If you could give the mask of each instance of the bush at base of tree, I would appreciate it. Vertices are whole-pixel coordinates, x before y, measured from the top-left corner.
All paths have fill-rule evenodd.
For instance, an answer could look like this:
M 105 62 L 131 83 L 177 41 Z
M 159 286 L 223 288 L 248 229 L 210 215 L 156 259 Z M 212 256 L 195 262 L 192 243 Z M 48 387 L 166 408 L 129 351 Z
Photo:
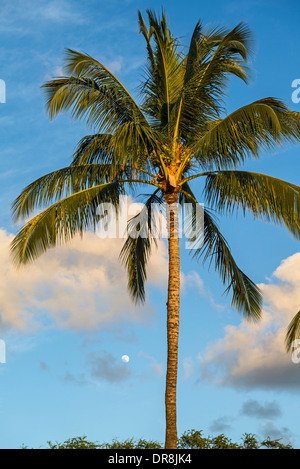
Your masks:
M 259 441 L 254 434 L 246 433 L 242 436 L 240 443 L 234 442 L 223 434 L 212 437 L 213 436 L 204 437 L 202 431 L 197 431 L 193 429 L 185 432 L 178 440 L 178 449 L 293 449 L 291 445 L 281 443 L 280 440 L 272 440 L 269 436 L 265 440 Z M 57 443 L 48 442 L 48 449 L 135 449 L 163 449 L 163 445 L 157 441 L 141 439 L 136 440 L 133 438 L 120 441 L 114 438 L 111 443 L 106 443 L 92 442 L 88 441 L 86 436 L 67 439 L 62 443 Z
M 280 440 L 272 440 L 268 437 L 260 442 L 254 434 L 244 433 L 241 439 L 241 443 L 235 443 L 229 438 L 222 434 L 215 437 L 204 437 L 201 431 L 191 430 L 184 433 L 178 441 L 178 448 L 181 449 L 292 449 L 292 447 L 289 443 L 287 444 L 280 443 Z

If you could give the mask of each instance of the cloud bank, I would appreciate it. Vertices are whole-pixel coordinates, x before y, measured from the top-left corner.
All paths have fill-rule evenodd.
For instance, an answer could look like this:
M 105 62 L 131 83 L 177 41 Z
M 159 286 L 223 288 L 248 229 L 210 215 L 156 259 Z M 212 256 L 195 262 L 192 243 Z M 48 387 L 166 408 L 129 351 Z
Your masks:
M 199 355 L 200 369 L 200 378 L 218 385 L 244 389 L 257 389 L 298 390 L 300 383 L 300 364 L 292 363 L 291 356 L 286 353 L 284 341 L 287 327 L 291 319 L 300 310 L 300 253 L 296 253 L 284 260 L 272 275 L 268 282 L 259 285 L 263 293 L 265 303 L 261 322 L 253 324 L 244 320 L 237 326 L 230 325 L 226 327 L 224 337 L 209 345 L 204 354 Z
M 75 329 L 90 329 L 124 321 L 146 321 L 156 313 L 149 302 L 139 307 L 134 306 L 127 291 L 127 275 L 124 267 L 120 264 L 119 255 L 123 240 L 115 239 L 99 239 L 95 234 L 86 233 L 82 240 L 78 236 L 68 245 L 50 250 L 34 263 L 18 270 L 12 265 L 9 253 L 9 245 L 14 236 L 0 229 L 0 325 L 3 329 L 8 327 L 26 331 L 45 326 L 54 325 L 62 328 Z M 154 249 L 148 265 L 148 286 L 160 287 L 165 285 L 167 270 L 166 249 L 164 243 L 158 243 L 158 250 Z

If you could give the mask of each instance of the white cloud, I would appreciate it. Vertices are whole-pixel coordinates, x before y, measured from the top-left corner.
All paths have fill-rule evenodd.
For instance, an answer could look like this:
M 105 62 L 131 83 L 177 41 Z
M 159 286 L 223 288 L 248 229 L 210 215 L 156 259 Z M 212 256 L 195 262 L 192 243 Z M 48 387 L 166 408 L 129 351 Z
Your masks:
M 191 358 L 192 357 L 187 357 L 183 359 L 183 360 L 184 380 L 188 380 L 190 378 L 194 371 L 193 366 L 193 362 Z
M 201 378 L 206 379 L 216 384 L 226 385 L 239 388 L 286 389 L 294 389 L 299 387 L 300 382 L 299 365 L 293 363 L 290 356 L 286 353 L 284 340 L 288 324 L 300 308 L 300 253 L 296 253 L 282 262 L 280 266 L 276 269 L 268 283 L 258 285 L 263 292 L 265 304 L 261 321 L 254 324 L 244 320 L 237 326 L 230 325 L 226 327 L 224 337 L 209 345 L 205 353 L 199 357 Z
M 230 417 L 222 416 L 224 417 L 220 417 L 214 420 L 210 426 L 210 429 L 212 432 L 220 434 L 220 433 L 229 432 L 232 428 L 232 417 L 228 418 Z
M 224 306 L 219 304 L 215 303 L 213 296 L 210 291 L 208 287 L 206 286 L 201 278 L 198 273 L 192 270 L 185 274 L 182 273 L 181 278 L 181 287 L 183 294 L 187 288 L 196 288 L 198 294 L 199 294 L 203 297 L 207 298 L 211 304 L 214 308 L 219 310 L 224 309 Z
M 1 322 L 3 326 L 26 330 L 50 323 L 63 328 L 78 329 L 109 325 L 118 321 L 146 321 L 154 315 L 154 309 L 147 301 L 144 306 L 138 307 L 134 306 L 127 291 L 127 275 L 125 269 L 119 262 L 119 254 L 123 241 L 118 239 L 100 239 L 93 233 L 85 233 L 83 240 L 77 237 L 68 245 L 50 250 L 34 263 L 18 270 L 13 266 L 9 254 L 9 246 L 13 236 L 0 229 L 0 261 L 1 265 L 0 280 L 0 312 Z M 158 287 L 164 284 L 167 271 L 166 251 L 162 242 L 157 250 L 154 249 L 148 267 L 148 284 Z
M 163 374 L 164 369 L 163 364 L 157 362 L 156 358 L 142 351 L 140 351 L 139 354 L 139 356 L 141 356 L 148 360 L 151 364 L 151 367 L 155 374 L 159 376 Z
M 250 399 L 243 403 L 241 414 L 260 419 L 266 419 L 266 418 L 270 420 L 278 417 L 282 414 L 281 410 L 279 406 L 276 402 L 270 402 L 262 403 L 254 399 Z
M 123 61 L 122 57 L 118 57 L 113 60 L 103 62 L 108 69 L 114 74 L 116 74 L 120 72 L 122 68 L 123 62 Z
M 94 378 L 98 378 L 110 382 L 118 382 L 126 380 L 131 376 L 131 371 L 127 364 L 120 362 L 110 353 L 104 350 L 101 354 L 95 355 L 90 356 L 89 360 L 91 368 L 91 374 Z
M 74 4 L 72 5 L 68 2 L 64 0 L 49 0 L 46 2 L 39 2 L 39 7 L 35 11 L 35 17 L 56 22 L 69 22 L 71 21 L 77 23 L 82 23 L 83 19 L 74 9 Z

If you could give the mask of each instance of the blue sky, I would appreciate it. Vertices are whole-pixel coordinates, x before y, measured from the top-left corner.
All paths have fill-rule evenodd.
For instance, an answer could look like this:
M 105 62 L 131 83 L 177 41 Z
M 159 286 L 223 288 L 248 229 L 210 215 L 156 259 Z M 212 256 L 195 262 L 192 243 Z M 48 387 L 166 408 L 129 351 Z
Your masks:
M 126 276 L 118 261 L 119 241 L 103 241 L 91 234 L 69 246 L 49 252 L 26 270 L 15 272 L 8 256 L 8 244 L 19 227 L 11 223 L 10 205 L 24 187 L 39 176 L 69 164 L 76 142 L 88 132 L 83 123 L 74 123 L 68 114 L 49 122 L 40 88 L 42 82 L 61 74 L 65 47 L 80 50 L 97 58 L 113 71 L 133 94 L 142 76 L 145 50 L 143 38 L 137 32 L 137 8 L 145 13 L 146 8 L 160 9 L 161 2 L 130 1 L 22 0 L 2 0 L 0 31 L 0 78 L 6 82 L 6 103 L 0 104 L 0 156 L 1 160 L 0 185 L 0 338 L 6 342 L 6 363 L 0 363 L 0 448 L 17 448 L 24 444 L 30 447 L 45 447 L 47 442 L 85 435 L 92 441 L 109 441 L 113 438 L 143 437 L 164 441 L 164 396 L 166 353 L 166 251 L 163 244 L 154 254 L 149 269 L 148 300 L 143 308 L 133 308 L 126 292 Z M 263 290 L 265 301 L 262 321 L 255 325 L 246 323 L 230 306 L 230 299 L 222 295 L 224 289 L 215 273 L 193 262 L 182 247 L 182 290 L 178 392 L 178 434 L 192 428 L 203 430 L 205 435 L 224 433 L 237 441 L 244 432 L 290 440 L 295 447 L 300 447 L 299 415 L 300 364 L 296 364 L 285 354 L 283 343 L 285 329 L 290 319 L 299 309 L 300 287 L 300 245 L 284 229 L 239 216 L 219 221 L 239 265 Z M 256 0 L 246 2 L 230 1 L 201 2 L 172 0 L 163 2 L 173 31 L 186 45 L 199 18 L 203 23 L 234 26 L 242 20 L 248 23 L 256 37 L 252 80 L 248 86 L 233 80 L 228 90 L 227 107 L 229 111 L 260 98 L 272 96 L 282 99 L 295 111 L 300 111 L 300 103 L 292 101 L 292 82 L 300 77 L 299 54 L 299 3 L 295 0 L 267 2 Z M 261 160 L 247 163 L 245 168 L 279 177 L 299 185 L 299 145 L 278 150 L 271 155 L 261 154 Z M 131 360 L 126 364 L 120 360 L 125 353 Z

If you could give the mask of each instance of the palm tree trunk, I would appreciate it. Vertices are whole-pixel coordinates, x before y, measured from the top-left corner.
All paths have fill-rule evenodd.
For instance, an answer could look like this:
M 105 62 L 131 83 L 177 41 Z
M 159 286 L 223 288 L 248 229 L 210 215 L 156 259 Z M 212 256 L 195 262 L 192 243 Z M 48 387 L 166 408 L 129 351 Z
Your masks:
M 177 417 L 176 402 L 177 380 L 178 358 L 179 313 L 180 301 L 180 264 L 179 247 L 178 224 L 178 215 L 176 210 L 169 209 L 169 236 L 168 240 L 169 260 L 168 294 L 167 309 L 167 338 L 168 348 L 167 363 L 166 386 L 165 398 L 166 420 L 166 430 L 165 449 L 177 449 Z

